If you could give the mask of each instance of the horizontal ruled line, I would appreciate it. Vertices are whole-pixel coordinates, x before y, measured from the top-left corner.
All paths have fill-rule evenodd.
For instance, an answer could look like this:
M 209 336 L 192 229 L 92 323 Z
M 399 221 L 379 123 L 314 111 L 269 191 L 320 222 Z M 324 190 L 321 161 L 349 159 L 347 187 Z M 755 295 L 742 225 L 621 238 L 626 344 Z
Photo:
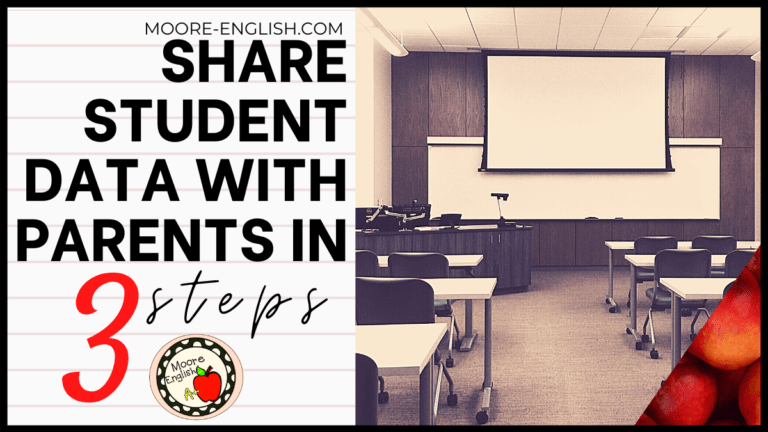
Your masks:
M 53 297 L 38 296 L 34 297 L 7 297 L 7 300 L 76 300 L 76 297 L 72 296 L 66 297 Z M 321 298 L 333 300 L 354 300 L 356 297 L 332 297 L 324 296 L 317 294 L 317 299 Z M 93 300 L 124 300 L 124 297 L 102 297 L 94 296 Z M 161 300 L 186 299 L 188 296 L 182 296 L 178 297 L 156 297 L 155 300 Z M 257 300 L 260 298 L 255 296 L 251 297 L 237 297 L 240 299 Z M 139 300 L 152 300 L 152 297 L 139 297 Z M 198 297 L 192 297 L 195 299 L 201 299 L 205 297 L 203 295 Z
M 355 332 L 347 333 L 265 333 L 257 332 L 255 336 L 355 336 Z M 38 336 L 86 336 L 91 337 L 94 333 L 14 333 L 8 332 L 7 336 L 21 336 L 25 337 Z M 178 333 L 134 333 L 120 332 L 119 336 L 178 336 Z M 217 336 L 251 336 L 251 332 L 233 333 L 227 333 L 213 332 Z
M 243 372 L 355 372 L 355 369 L 250 369 L 244 368 Z M 73 367 L 69 369 L 7 369 L 8 372 L 72 372 Z M 114 369 L 106 369 L 79 369 L 79 371 L 86 372 L 110 372 Z M 146 373 L 149 369 L 127 369 L 126 372 L 137 372 Z
M 203 188 L 175 188 L 176 191 L 183 192 L 194 192 L 198 191 L 202 192 Z M 7 192 L 26 192 L 27 188 L 8 188 Z M 145 191 L 145 188 L 127 188 L 126 191 L 131 192 L 136 192 Z M 293 191 L 298 192 L 310 192 L 311 188 L 294 188 Z M 112 192 L 120 190 L 117 188 L 99 188 L 100 191 L 108 191 Z M 269 188 L 268 191 L 273 192 L 287 191 L 283 188 Z M 321 188 L 320 191 L 323 192 L 335 191 L 335 188 Z M 257 188 L 247 188 L 246 191 L 254 192 L 260 190 Z M 65 192 L 69 190 L 69 188 L 60 188 L 59 192 Z M 355 188 L 345 188 L 344 191 L 355 191 Z M 46 190 L 38 190 L 37 193 L 46 192 Z M 78 193 L 85 193 L 88 191 L 81 191 Z M 162 193 L 165 191 L 155 192 L 158 193 Z
M 277 9 L 256 7 L 252 8 L 236 8 L 220 7 L 198 8 L 170 8 L 166 9 L 128 8 L 103 8 L 99 9 L 95 8 L 88 9 L 84 8 L 24 8 L 15 7 L 7 9 L 10 12 L 60 12 L 64 11 L 91 12 L 156 12 L 160 11 L 167 12 L 250 12 L 268 13 L 273 12 L 352 12 L 355 8 L 339 8 L 335 9 L 325 8 L 309 8 L 303 9 L 295 8 Z
M 89 404 L 83 404 L 79 405 L 8 405 L 8 408 L 134 408 L 158 408 L 160 405 L 111 405 Z M 354 408 L 354 405 L 254 405 L 234 404 L 229 408 Z

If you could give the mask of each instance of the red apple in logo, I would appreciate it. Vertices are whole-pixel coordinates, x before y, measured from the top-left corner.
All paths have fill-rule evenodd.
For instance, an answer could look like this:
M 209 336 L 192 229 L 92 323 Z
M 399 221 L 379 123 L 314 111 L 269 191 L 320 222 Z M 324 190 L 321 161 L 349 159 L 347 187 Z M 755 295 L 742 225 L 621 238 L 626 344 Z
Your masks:
M 193 387 L 198 391 L 197 394 L 200 399 L 205 402 L 211 402 L 216 400 L 219 396 L 222 382 L 219 374 L 215 372 L 211 372 L 212 366 L 211 366 L 205 371 L 198 367 L 197 370 L 198 376 L 193 379 Z

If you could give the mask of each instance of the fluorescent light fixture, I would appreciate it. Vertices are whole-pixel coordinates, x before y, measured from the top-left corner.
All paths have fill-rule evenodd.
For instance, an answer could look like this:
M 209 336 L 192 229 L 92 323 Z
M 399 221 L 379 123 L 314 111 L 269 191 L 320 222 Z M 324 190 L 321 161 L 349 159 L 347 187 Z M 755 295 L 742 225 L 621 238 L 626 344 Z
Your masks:
M 761 51 L 758 51 L 757 53 L 752 56 L 751 55 L 751 59 L 757 62 L 760 62 L 761 60 Z
M 391 55 L 399 57 L 407 56 L 408 52 L 403 46 L 379 21 L 367 8 L 358 8 L 361 13 L 360 16 L 361 22 L 371 34 Z

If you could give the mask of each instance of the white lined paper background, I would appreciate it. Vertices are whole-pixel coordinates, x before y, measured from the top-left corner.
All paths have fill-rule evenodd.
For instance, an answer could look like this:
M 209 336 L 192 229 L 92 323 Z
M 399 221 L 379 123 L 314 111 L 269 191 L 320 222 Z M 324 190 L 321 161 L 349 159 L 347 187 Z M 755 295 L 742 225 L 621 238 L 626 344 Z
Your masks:
M 8 388 L 19 388 L 8 400 L 8 424 L 354 424 L 354 233 L 354 9 L 103 9 L 20 9 L 8 10 L 8 242 Z M 161 347 L 177 336 L 197 333 L 212 335 L 230 345 L 243 364 L 243 389 L 234 405 L 225 412 L 201 423 L 172 416 L 156 402 L 149 385 L 150 364 Z M 87 340 L 113 320 L 122 303 L 123 289 L 113 282 L 98 289 L 94 298 L 95 314 L 81 315 L 74 301 L 83 282 L 106 271 L 128 274 L 139 287 L 139 304 L 128 324 L 113 337 L 126 345 L 130 358 L 125 378 L 114 393 L 102 401 L 90 404 L 73 401 L 62 388 L 61 377 L 80 370 L 82 386 L 89 391 L 102 387 L 111 371 L 115 355 L 107 345 L 89 349 Z M 341 24 L 342 34 L 282 35 L 145 35 L 146 22 L 256 22 L 306 23 Z M 156 243 L 141 245 L 141 252 L 159 254 L 159 262 L 115 262 L 111 252 L 104 250 L 104 262 L 93 262 L 93 219 L 113 219 L 124 225 L 126 237 L 118 248 L 129 261 L 130 219 L 158 219 L 159 228 L 142 228 L 142 235 L 156 236 Z M 278 82 L 267 83 L 263 74 L 253 73 L 248 83 L 224 82 L 223 66 L 211 66 L 210 82 L 198 83 L 199 39 L 210 40 L 212 57 L 224 55 L 223 40 L 234 40 L 235 78 L 237 82 L 252 39 L 262 40 Z M 245 201 L 233 202 L 225 185 L 217 202 L 205 201 L 195 160 L 205 158 L 212 179 L 221 159 L 229 159 L 238 180 L 245 159 L 255 160 Z M 221 142 L 198 143 L 198 100 L 217 99 L 228 102 L 236 114 L 233 134 Z M 26 159 L 54 160 L 62 173 L 61 192 L 51 201 L 26 202 Z M 298 118 L 300 99 L 310 99 L 310 142 L 298 142 L 286 123 L 284 142 L 274 142 L 273 109 L 275 99 L 284 99 Z M 308 219 L 321 219 L 334 239 L 337 219 L 344 219 L 346 262 L 335 262 L 321 244 L 319 262 L 309 262 Z M 163 262 L 163 220 L 174 218 L 188 237 L 192 219 L 200 220 L 200 262 L 189 262 L 178 244 L 174 246 L 174 262 Z M 294 71 L 291 83 L 280 82 L 280 40 L 298 38 L 313 46 L 313 59 L 306 68 L 314 82 L 304 84 Z M 195 73 L 188 83 L 170 83 L 163 75 L 163 44 L 175 38 L 189 41 L 196 51 L 182 54 L 195 64 Z M 109 99 L 118 109 L 107 115 L 117 123 L 117 136 L 105 143 L 92 142 L 83 129 L 96 126 L 85 117 L 86 103 L 97 98 Z M 192 136 L 179 143 L 164 142 L 157 130 L 157 100 L 168 99 L 169 130 L 181 128 L 182 99 L 194 100 Z M 262 248 L 243 239 L 242 225 L 253 217 L 270 222 L 273 232 L 253 232 L 272 241 L 274 252 L 266 262 L 252 263 L 241 254 L 242 247 Z M 29 250 L 26 263 L 17 261 L 18 219 L 40 219 L 48 225 L 49 239 L 44 247 Z M 345 159 L 345 201 L 335 201 L 335 185 L 321 185 L 321 201 L 310 201 L 310 162 L 319 159 L 322 176 L 333 176 L 336 159 Z M 268 99 L 269 108 L 251 110 L 251 116 L 265 116 L 265 124 L 250 126 L 251 133 L 268 133 L 269 142 L 239 142 L 238 100 Z M 81 191 L 73 203 L 64 200 L 79 159 L 89 159 L 103 197 L 102 203 Z M 346 49 L 329 49 L 329 57 L 343 57 L 343 65 L 329 65 L 329 73 L 346 73 L 346 83 L 317 83 L 317 40 L 346 40 Z M 61 262 L 50 261 L 65 219 L 75 219 L 90 261 L 80 262 L 74 252 L 65 252 Z M 173 203 L 165 192 L 157 192 L 149 203 L 140 201 L 156 159 L 166 160 L 180 200 Z M 130 110 L 119 108 L 121 99 L 151 99 L 154 107 L 143 110 L 141 143 L 130 141 Z M 206 219 L 237 219 L 237 228 L 227 229 L 226 262 L 216 262 L 214 229 L 204 227 Z M 271 318 L 262 317 L 254 338 L 250 335 L 259 297 L 265 285 L 261 308 L 274 293 L 291 299 Z M 117 170 L 106 166 L 107 159 L 137 159 L 139 166 L 128 170 L 127 201 L 117 202 Z M 325 110 L 313 107 L 318 99 L 344 99 L 347 107 L 336 109 L 336 141 L 326 142 Z M 274 159 L 304 159 L 306 167 L 296 169 L 294 201 L 287 202 L 284 169 L 273 167 Z M 304 262 L 293 262 L 293 219 L 304 219 Z M 269 201 L 258 201 L 258 159 L 269 160 Z M 197 285 L 190 301 L 188 317 L 208 298 L 192 322 L 185 324 L 185 310 L 192 282 L 200 270 L 202 280 L 219 280 L 216 284 Z M 300 321 L 308 309 L 307 294 L 313 287 L 312 304 L 328 299 L 304 326 Z M 149 325 L 146 321 L 153 308 L 152 294 L 158 287 L 157 304 L 173 299 Z M 233 295 L 225 310 L 243 298 L 242 304 L 224 316 L 219 311 L 219 302 L 228 292 Z M 221 115 L 212 109 L 209 130 L 216 131 L 222 123 Z M 51 177 L 39 170 L 37 189 L 47 189 Z

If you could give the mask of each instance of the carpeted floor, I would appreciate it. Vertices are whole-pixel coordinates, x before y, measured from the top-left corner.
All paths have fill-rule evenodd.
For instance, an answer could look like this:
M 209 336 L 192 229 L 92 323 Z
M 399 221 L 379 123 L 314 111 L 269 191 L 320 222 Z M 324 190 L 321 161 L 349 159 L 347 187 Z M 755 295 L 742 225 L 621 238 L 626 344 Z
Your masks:
M 607 267 L 588 268 L 534 269 L 528 292 L 497 295 L 493 298 L 493 385 L 488 425 L 633 425 L 658 390 L 661 382 L 670 372 L 670 350 L 671 312 L 654 312 L 655 331 L 660 359 L 650 359 L 650 342 L 640 352 L 634 349 L 634 339 L 624 331 L 629 320 L 626 305 L 629 282 L 629 269 L 621 266 L 615 271 L 614 296 L 621 308 L 620 313 L 609 314 L 605 299 L 608 283 Z M 454 381 L 459 402 L 457 406 L 447 406 L 448 384 L 444 379 L 436 424 L 441 425 L 473 425 L 482 402 L 483 358 L 485 338 L 483 301 L 477 299 L 473 305 L 475 330 L 480 334 L 471 352 L 460 352 L 454 348 L 455 367 L 448 369 Z M 418 377 L 387 377 L 385 381 L 390 402 L 379 405 L 379 425 L 418 424 Z M 640 332 L 650 304 L 644 292 L 652 283 L 638 285 L 638 327 Z M 683 353 L 690 343 L 689 334 L 692 317 L 682 317 Z M 458 300 L 454 305 L 455 314 L 463 333 L 464 304 Z M 703 313 L 696 325 L 697 332 L 707 319 Z M 447 339 L 439 347 L 446 358 Z M 718 303 L 710 301 L 706 307 L 712 312 Z

